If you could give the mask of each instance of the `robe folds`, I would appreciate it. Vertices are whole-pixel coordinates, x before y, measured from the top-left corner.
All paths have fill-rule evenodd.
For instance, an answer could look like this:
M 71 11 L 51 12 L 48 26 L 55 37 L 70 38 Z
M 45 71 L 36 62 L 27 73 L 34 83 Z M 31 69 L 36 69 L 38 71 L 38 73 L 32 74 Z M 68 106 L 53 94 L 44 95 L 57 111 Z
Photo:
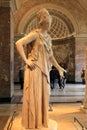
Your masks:
M 49 95 L 50 88 L 49 81 L 49 58 L 52 54 L 51 45 L 51 41 L 49 40 L 49 42 L 47 44 L 47 41 L 43 38 L 42 34 L 41 34 L 37 31 L 34 33 L 38 33 L 39 37 L 33 42 L 33 44 L 31 52 L 28 53 L 28 58 L 32 60 L 35 65 L 35 69 L 34 70 L 30 70 L 30 68 L 26 65 L 25 69 L 24 80 L 23 100 L 22 111 L 22 124 L 25 129 L 33 129 L 37 128 L 48 127 L 48 113 Z M 50 38 L 48 34 L 49 39 L 50 39 Z

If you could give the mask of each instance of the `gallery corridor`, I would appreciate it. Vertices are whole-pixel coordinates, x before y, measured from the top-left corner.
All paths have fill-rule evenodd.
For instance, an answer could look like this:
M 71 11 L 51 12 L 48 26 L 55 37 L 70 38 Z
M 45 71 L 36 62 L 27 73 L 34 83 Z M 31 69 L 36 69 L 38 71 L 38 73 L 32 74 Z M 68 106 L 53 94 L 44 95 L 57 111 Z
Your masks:
M 51 119 L 57 121 L 58 125 L 58 130 L 64 130 L 66 128 L 68 130 L 78 130 L 82 129 L 78 122 L 74 123 L 74 117 L 78 117 L 82 119 L 82 122 L 84 119 L 84 123 L 86 126 L 87 122 L 87 114 L 83 113 L 81 109 L 81 108 L 83 102 L 85 91 L 85 85 L 81 84 L 66 84 L 66 86 L 63 90 L 59 90 L 58 86 L 53 90 L 52 90 L 50 98 L 50 103 L 51 107 L 49 107 L 49 119 Z M 15 102 L 15 101 L 10 104 L 0 104 L 0 130 L 7 130 L 7 127 L 9 123 L 11 118 L 12 118 L 14 112 L 13 124 L 10 130 L 20 130 L 20 122 L 17 121 L 20 120 L 21 115 L 22 99 L 22 95 L 23 93 L 21 89 L 20 91 L 20 85 L 15 85 L 15 94 L 14 94 L 16 98 L 19 97 L 21 97 L 21 100 L 15 100 L 20 102 Z M 16 124 L 14 126 L 14 122 L 18 124 Z M 86 122 L 85 120 L 86 118 Z M 2 122 L 2 126 L 1 124 Z

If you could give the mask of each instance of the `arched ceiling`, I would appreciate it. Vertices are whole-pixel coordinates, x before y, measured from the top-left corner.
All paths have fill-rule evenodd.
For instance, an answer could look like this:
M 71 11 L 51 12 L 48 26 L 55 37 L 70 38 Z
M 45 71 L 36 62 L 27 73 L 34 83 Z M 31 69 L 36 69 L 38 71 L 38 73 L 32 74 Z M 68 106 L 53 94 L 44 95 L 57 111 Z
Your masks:
M 81 4 L 80 5 L 83 9 L 87 11 L 87 0 L 75 0 L 71 1 L 73 2 L 77 1 L 79 3 L 77 4 Z M 28 1 L 30 2 L 30 0 L 18 0 L 20 5 L 21 6 Z M 51 0 L 51 1 L 52 1 L 53 0 Z M 54 1 L 55 1 L 56 0 L 54 0 Z M 71 0 L 69 0 L 69 1 L 70 1 Z
M 38 25 L 34 23 L 36 23 L 35 14 L 38 9 L 42 7 L 44 7 L 48 8 L 53 18 L 53 22 L 51 30 L 52 31 L 50 32 L 55 32 L 56 36 L 55 34 L 56 37 L 60 35 L 60 37 L 68 34 L 73 32 L 74 31 L 78 33 L 78 31 L 82 31 L 84 32 L 87 25 L 87 20 L 85 20 L 87 17 L 87 0 L 65 0 L 67 1 L 63 0 L 41 0 L 43 1 L 39 0 L 18 0 L 20 6 L 18 10 L 14 12 L 15 26 L 15 33 L 26 33 L 33 29 L 33 28 Z M 62 29 L 61 33 L 60 34 L 61 27 Z M 83 24 L 85 26 L 80 26 Z M 52 33 L 50 34 L 53 35 Z M 55 25 L 56 23 L 56 27 Z M 59 31 L 58 29 L 59 27 Z

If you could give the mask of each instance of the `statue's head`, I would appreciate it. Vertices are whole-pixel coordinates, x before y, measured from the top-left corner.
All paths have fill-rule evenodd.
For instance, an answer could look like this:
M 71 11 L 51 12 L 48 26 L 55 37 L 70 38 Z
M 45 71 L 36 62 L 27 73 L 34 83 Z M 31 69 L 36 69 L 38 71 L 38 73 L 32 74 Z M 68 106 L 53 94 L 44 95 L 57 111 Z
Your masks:
M 37 18 L 38 18 L 39 25 L 42 25 L 44 23 L 49 22 L 49 23 L 51 26 L 52 18 L 47 9 L 43 8 L 42 9 L 41 8 L 37 14 Z

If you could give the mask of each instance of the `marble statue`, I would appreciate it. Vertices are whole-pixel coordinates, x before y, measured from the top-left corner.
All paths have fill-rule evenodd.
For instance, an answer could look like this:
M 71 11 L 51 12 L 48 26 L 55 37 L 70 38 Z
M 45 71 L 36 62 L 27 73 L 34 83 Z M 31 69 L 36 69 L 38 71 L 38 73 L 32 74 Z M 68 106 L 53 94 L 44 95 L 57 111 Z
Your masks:
M 29 33 L 29 34 L 22 38 L 17 41 L 16 44 L 17 49 L 20 55 L 24 61 L 26 65 L 25 69 L 24 80 L 23 100 L 22 111 L 22 126 L 26 129 L 36 129 L 41 128 L 43 127 L 48 128 L 48 109 L 50 88 L 49 81 L 49 67 L 51 64 L 54 65 L 59 72 L 62 77 L 65 70 L 58 64 L 53 55 L 51 39 L 50 35 L 48 34 L 48 30 L 50 29 L 52 18 L 49 13 L 44 7 L 42 10 L 41 8 L 37 14 L 37 17 L 39 25 L 40 28 L 34 30 Z M 27 45 L 27 49 L 29 50 L 27 57 L 24 49 L 24 45 Z M 29 45 L 31 46 L 28 46 Z
M 84 98 L 83 105 L 81 105 L 81 110 L 85 113 L 87 114 L 87 47 L 86 50 L 86 54 L 85 52 L 86 58 L 85 62 L 86 60 L 86 64 L 85 77 L 86 86 L 85 89 L 85 94 Z
M 85 95 L 84 99 L 83 108 L 87 110 L 87 47 L 86 49 L 86 67 L 85 76 L 86 86 L 85 91 Z

